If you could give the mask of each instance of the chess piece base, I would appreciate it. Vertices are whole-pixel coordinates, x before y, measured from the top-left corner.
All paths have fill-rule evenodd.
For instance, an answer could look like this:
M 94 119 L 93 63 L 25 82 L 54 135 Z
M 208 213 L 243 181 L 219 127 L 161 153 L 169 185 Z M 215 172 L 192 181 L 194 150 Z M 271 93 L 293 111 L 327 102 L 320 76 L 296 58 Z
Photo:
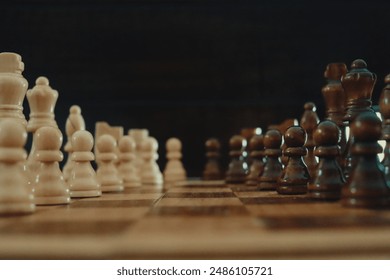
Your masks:
M 280 194 L 287 194 L 285 195 L 294 194 L 303 194 L 307 193 L 307 184 L 301 184 L 299 185 L 281 185 L 276 188 L 276 191 Z
M 100 197 L 101 195 L 101 191 L 99 190 L 90 190 L 86 191 L 70 191 L 70 197 L 72 198 L 76 198 L 93 197 Z
M 52 205 L 69 204 L 70 202 L 70 197 L 64 196 L 53 196 L 51 197 L 35 197 L 35 204 L 38 205 Z

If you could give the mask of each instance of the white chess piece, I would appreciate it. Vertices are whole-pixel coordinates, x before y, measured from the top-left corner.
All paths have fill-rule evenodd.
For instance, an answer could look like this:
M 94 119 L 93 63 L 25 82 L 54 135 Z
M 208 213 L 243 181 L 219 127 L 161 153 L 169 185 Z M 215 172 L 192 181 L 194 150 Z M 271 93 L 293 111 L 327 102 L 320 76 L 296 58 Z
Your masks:
M 91 133 L 85 130 L 80 130 L 72 134 L 71 141 L 73 151 L 72 155 L 72 159 L 74 163 L 70 175 L 68 182 L 70 191 L 70 197 L 96 197 L 101 196 L 101 191 L 100 187 L 95 171 L 92 167 L 91 162 L 95 159 L 94 155 L 91 151 L 95 142 Z
M 141 186 L 141 181 L 138 175 L 134 166 L 135 152 L 135 146 L 136 148 L 135 141 L 129 136 L 123 136 L 119 141 L 119 145 L 118 143 L 120 153 L 119 154 L 119 165 L 118 169 L 121 176 L 123 180 L 124 187 L 137 187 Z
M 164 181 L 169 183 L 170 182 L 175 182 L 182 181 L 186 180 L 186 172 L 181 161 L 182 155 L 181 151 L 182 147 L 181 141 L 176 138 L 171 138 L 167 140 L 166 144 L 167 156 L 166 156 L 168 160 L 164 172 Z
M 37 78 L 35 86 L 31 89 L 27 91 L 27 99 L 29 104 L 30 110 L 30 118 L 27 124 L 27 131 L 33 133 L 33 138 L 30 153 L 28 157 L 27 164 L 27 170 L 30 175 L 30 184 L 35 180 L 37 171 L 39 169 L 40 163 L 36 161 L 35 133 L 40 127 L 47 126 L 58 128 L 58 126 L 55 120 L 54 110 L 58 97 L 58 92 L 50 87 L 49 80 L 45 77 L 42 76 Z
M 35 207 L 33 195 L 28 187 L 28 179 L 23 169 L 23 165 L 26 159 L 27 154 L 23 147 L 25 145 L 27 138 L 27 134 L 26 129 L 20 121 L 11 119 L 1 120 L 0 123 L 0 215 L 27 214 L 35 211 Z
M 135 153 L 136 157 L 134 161 L 134 165 L 135 167 L 139 177 L 141 177 L 141 170 L 144 162 L 142 154 L 142 147 L 141 149 L 142 144 L 149 136 L 149 131 L 146 129 L 139 129 L 133 128 L 135 129 L 131 129 L 128 131 L 128 135 L 133 138 L 136 144 L 136 149 Z
M 37 171 L 35 182 L 33 183 L 35 199 L 35 205 L 42 205 L 65 204 L 70 203 L 70 199 L 69 190 L 66 184 L 62 173 L 59 167 L 59 162 L 63 160 L 63 155 L 60 150 L 62 143 L 62 134 L 59 129 L 52 127 L 41 127 L 36 132 L 35 138 L 36 140 L 36 160 L 40 163 L 40 167 Z
M 141 183 L 147 185 L 163 185 L 163 180 L 161 172 L 156 162 L 158 158 L 158 143 L 156 139 L 152 137 L 148 137 L 141 145 L 142 156 L 144 161 L 141 170 Z
M 71 138 L 73 134 L 74 133 L 79 130 L 85 130 L 85 122 L 83 117 L 81 114 L 81 109 L 78 105 L 74 105 L 70 107 L 69 113 L 70 113 L 65 126 L 67 138 L 67 142 L 65 145 L 64 149 L 67 153 L 68 155 L 67 160 L 63 168 L 63 173 L 65 181 L 67 181 L 70 175 L 70 173 L 73 168 L 72 153 L 73 151 L 71 143 Z
M 15 120 L 24 126 L 27 124 L 23 111 L 23 101 L 25 97 L 28 86 L 28 82 L 22 75 L 24 68 L 24 64 L 20 55 L 15 53 L 4 52 L 0 54 L 0 120 L 9 119 Z
M 98 152 L 96 159 L 97 163 L 98 161 L 97 177 L 101 187 L 102 192 L 113 192 L 124 191 L 123 182 L 120 177 L 116 167 L 115 162 L 117 158 L 116 151 L 117 146 L 115 138 L 108 134 L 104 134 L 97 139 L 96 147 Z

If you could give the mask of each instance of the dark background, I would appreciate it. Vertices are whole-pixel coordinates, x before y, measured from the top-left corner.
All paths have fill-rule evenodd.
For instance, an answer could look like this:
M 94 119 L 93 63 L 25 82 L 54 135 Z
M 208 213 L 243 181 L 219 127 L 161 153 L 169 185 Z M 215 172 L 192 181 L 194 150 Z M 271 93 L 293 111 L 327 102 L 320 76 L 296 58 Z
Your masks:
M 88 130 L 93 132 L 95 122 L 104 120 L 113 125 L 123 125 L 126 131 L 130 128 L 148 128 L 151 135 L 157 138 L 160 144 L 160 168 L 165 166 L 165 141 L 173 135 L 182 139 L 185 166 L 190 176 L 199 176 L 204 166 L 204 141 L 211 136 L 220 138 L 225 148 L 231 135 L 239 133 L 242 127 L 259 126 L 263 128 L 292 117 L 300 119 L 305 101 L 316 102 L 321 120 L 325 114 L 321 90 L 324 84 L 323 71 L 329 62 L 345 62 L 348 66 L 356 57 L 365 59 L 370 70 L 379 76 L 372 99 L 377 103 L 384 77 L 390 71 L 389 56 L 390 44 L 389 1 L 211 1 L 147 1 L 112 1 L 106 0 L 82 1 L 15 1 L 1 5 L 0 27 L 1 37 L 0 50 L 20 53 L 25 64 L 24 75 L 32 87 L 37 76 L 48 76 L 51 86 L 60 93 L 55 112 L 58 123 L 63 132 L 70 105 L 75 104 L 81 105 Z M 29 111 L 26 103 L 25 112 L 28 117 Z

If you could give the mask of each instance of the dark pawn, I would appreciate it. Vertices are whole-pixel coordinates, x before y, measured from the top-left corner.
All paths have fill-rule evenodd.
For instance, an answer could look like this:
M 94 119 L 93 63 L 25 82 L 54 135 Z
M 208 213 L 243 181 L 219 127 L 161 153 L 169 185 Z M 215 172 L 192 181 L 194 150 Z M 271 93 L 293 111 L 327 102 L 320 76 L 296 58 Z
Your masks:
M 262 190 L 276 190 L 277 185 L 277 181 L 280 176 L 282 172 L 282 165 L 280 161 L 280 157 L 282 154 L 281 148 L 282 140 L 282 134 L 277 130 L 268 130 L 264 137 L 264 144 L 265 150 L 266 162 L 264 166 L 263 174 L 259 178 L 259 188 Z
M 220 161 L 219 163 L 221 145 L 220 144 L 219 140 L 215 138 L 211 138 L 206 141 L 205 145 L 206 149 L 206 154 L 207 160 L 203 173 L 203 179 L 206 180 L 222 180 L 223 178 L 223 174 L 221 170 Z
M 288 162 L 283 171 L 278 181 L 277 190 L 278 194 L 303 194 L 307 192 L 307 185 L 310 179 L 310 176 L 306 165 L 304 162 L 302 157 L 307 154 L 307 148 L 303 147 L 306 141 L 307 135 L 305 131 L 302 127 L 298 126 L 292 126 L 285 132 L 284 137 L 285 142 L 287 147 L 283 153 L 289 158 Z
M 382 139 L 386 141 L 386 145 L 384 149 L 384 157 L 382 163 L 384 167 L 385 176 L 386 180 L 388 186 L 390 186 L 390 73 L 385 78 L 386 85 L 381 94 L 379 102 L 379 106 L 383 121 L 382 130 Z
M 313 133 L 317 126 L 319 122 L 318 116 L 316 112 L 316 108 L 315 104 L 311 102 L 307 102 L 304 106 L 305 110 L 303 114 L 300 122 L 300 126 L 306 131 L 307 136 L 307 140 L 305 146 L 307 149 L 307 153 L 305 157 L 304 156 L 304 161 L 306 165 L 309 172 L 311 178 L 314 178 L 316 167 L 318 163 L 316 158 L 314 155 L 314 148 L 315 146 L 313 138 Z
M 308 186 L 308 196 L 315 199 L 334 200 L 340 199 L 341 191 L 342 186 L 345 184 L 343 173 L 337 159 L 338 159 L 341 150 L 338 144 L 341 137 L 341 132 L 337 124 L 331 121 L 322 121 L 317 127 L 313 135 L 313 137 L 316 147 L 314 154 L 315 156 L 319 157 L 319 162 L 316 170 L 314 179 Z
M 295 126 L 299 124 L 298 120 L 294 118 L 292 120 L 292 118 L 290 119 L 286 119 L 281 123 L 277 125 L 272 125 L 268 126 L 268 129 L 275 129 L 281 132 L 282 134 L 283 135 L 288 128 L 295 125 Z M 285 166 L 287 163 L 288 159 L 289 158 L 283 155 L 282 155 L 280 159 L 282 163 Z M 286 147 L 284 141 L 282 144 L 281 150 L 282 148 L 282 152 L 284 151 Z
M 390 190 L 386 183 L 383 171 L 381 169 L 377 154 L 383 150 L 377 142 L 381 136 L 381 122 L 374 112 L 367 112 L 359 115 L 351 125 L 351 131 L 355 138 L 355 142 L 351 149 L 351 153 L 355 158 L 356 162 L 355 167 L 351 172 L 347 182 L 342 189 L 342 193 L 341 202 L 343 206 L 352 207 L 379 208 L 388 206 L 390 201 Z
M 231 159 L 225 179 L 226 183 L 235 184 L 239 184 L 244 183 L 248 173 L 248 166 L 244 159 L 243 155 L 247 145 L 247 141 L 243 136 L 235 135 L 230 139 L 229 144 L 230 150 L 229 155 Z
M 257 186 L 258 182 L 258 177 L 262 174 L 264 167 L 264 141 L 263 143 L 264 136 L 262 135 L 255 135 L 250 139 L 248 147 L 249 151 L 249 158 L 251 162 L 250 164 L 249 173 L 246 179 L 246 185 Z

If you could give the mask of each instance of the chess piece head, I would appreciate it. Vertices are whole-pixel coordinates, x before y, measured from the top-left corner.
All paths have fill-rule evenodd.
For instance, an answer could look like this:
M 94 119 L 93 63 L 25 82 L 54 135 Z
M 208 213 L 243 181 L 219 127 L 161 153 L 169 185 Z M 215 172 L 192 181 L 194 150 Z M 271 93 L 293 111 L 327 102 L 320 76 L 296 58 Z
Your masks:
M 249 151 L 260 151 L 264 150 L 264 136 L 262 135 L 254 135 L 249 141 L 248 147 Z
M 307 136 L 306 132 L 302 127 L 298 126 L 293 126 L 289 128 L 285 132 L 284 136 L 284 140 L 287 147 L 284 151 L 284 155 L 289 156 L 303 156 L 307 154 L 307 149 L 303 147 L 306 142 Z
M 229 143 L 230 151 L 241 151 L 245 150 L 245 149 L 247 145 L 247 140 L 243 137 L 239 135 L 235 135 L 230 138 Z
M 81 114 L 81 108 L 77 105 L 73 105 L 72 107 L 71 105 L 69 112 L 69 116 L 66 122 L 66 133 L 69 138 L 70 138 L 75 131 L 80 130 L 85 130 L 85 123 L 83 118 Z
M 15 53 L 4 52 L 0 54 L 0 119 L 13 119 L 19 121 L 22 125 L 26 125 L 27 122 L 23 113 L 23 102 L 28 86 L 28 82 L 22 75 L 24 68 L 24 64 L 21 59 L 21 56 Z
M 305 144 L 307 137 L 307 135 L 305 131 L 302 127 L 298 126 L 293 126 L 289 128 L 288 128 L 285 133 L 284 136 L 284 140 L 288 148 L 289 147 L 301 147 Z
M 169 152 L 177 152 L 181 151 L 182 147 L 182 144 L 180 140 L 176 138 L 169 138 L 166 143 L 166 150 Z
M 277 130 L 272 129 L 267 131 L 264 137 L 264 145 L 265 149 L 280 149 L 282 143 L 283 137 L 282 139 L 282 134 Z
M 121 153 L 131 153 L 135 152 L 136 148 L 136 144 L 133 138 L 129 136 L 123 136 L 119 141 L 118 146 Z
M 330 121 L 322 121 L 317 127 L 313 134 L 314 141 L 317 147 L 320 146 L 333 146 L 338 144 L 340 140 L 341 136 L 341 132 L 339 128 L 334 122 Z
M 10 73 L 21 74 L 24 70 L 24 64 L 20 55 L 16 53 L 7 52 L 3 52 L 1 53 L 0 54 L 0 72 L 3 73 Z
M 211 152 L 214 151 L 216 152 L 220 150 L 221 149 L 221 145 L 218 139 L 214 138 L 209 138 L 211 139 L 208 139 L 205 143 L 206 150 Z
M 372 92 L 377 78 L 375 74 L 371 72 L 367 69 L 367 65 L 365 61 L 361 59 L 357 59 L 351 63 L 351 70 L 341 78 L 342 85 L 344 89 L 346 96 L 346 103 L 347 111 L 344 120 L 351 122 L 359 113 L 373 110 L 370 108 L 372 103 L 371 100 Z
M 63 155 L 60 150 L 62 143 L 62 134 L 60 130 L 56 128 L 52 127 L 42 127 L 37 130 L 35 135 L 36 139 L 35 146 L 37 151 L 36 156 L 37 161 L 55 161 L 59 162 L 63 160 Z
M 106 134 L 104 134 L 97 139 L 97 143 L 96 143 L 99 153 L 114 153 L 115 151 L 115 147 L 117 146 L 115 138 L 113 136 Z
M 352 121 L 351 130 L 355 138 L 356 143 L 372 143 L 381 149 L 379 145 L 376 141 L 380 139 L 382 132 L 382 128 L 380 119 L 376 115 L 375 113 L 371 112 L 368 112 L 358 115 L 353 123 Z
M 30 119 L 27 125 L 27 129 L 31 132 L 35 132 L 39 127 L 43 126 L 47 126 L 58 127 L 54 117 L 54 110 L 58 97 L 58 92 L 50 87 L 49 80 L 45 77 L 42 76 L 37 78 L 35 86 L 31 89 L 27 91 L 27 97 L 30 108 Z
M 76 131 L 72 136 L 71 141 L 73 149 L 74 152 L 91 151 L 92 149 L 94 144 L 94 140 L 92 135 L 89 131 L 85 131 L 81 130 L 80 131 Z
M 347 66 L 343 63 L 332 63 L 328 64 L 324 73 L 324 77 L 329 80 L 332 81 L 339 81 L 343 75 L 344 76 L 347 72 Z

